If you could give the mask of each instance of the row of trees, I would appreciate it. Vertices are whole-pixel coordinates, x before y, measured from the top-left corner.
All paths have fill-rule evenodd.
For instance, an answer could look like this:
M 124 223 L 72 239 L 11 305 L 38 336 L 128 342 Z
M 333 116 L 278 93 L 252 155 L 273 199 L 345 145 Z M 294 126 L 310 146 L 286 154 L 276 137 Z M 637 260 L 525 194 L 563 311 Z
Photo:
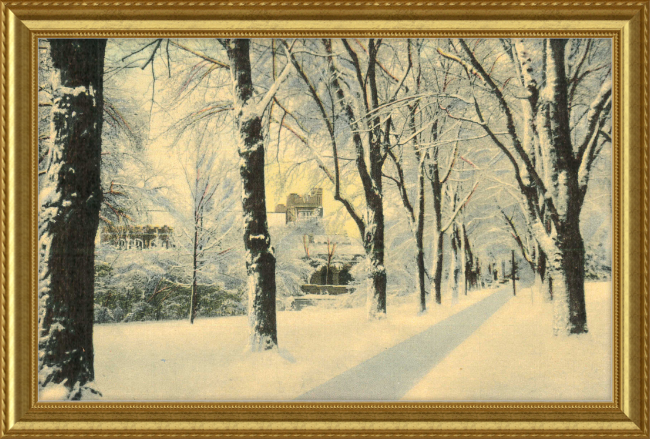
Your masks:
M 196 142 L 194 166 L 185 176 L 192 196 L 193 225 L 188 234 L 193 261 L 191 320 L 194 316 L 201 262 L 219 234 L 205 225 L 219 214 L 211 202 L 222 179 L 208 180 L 220 147 L 197 141 L 206 129 L 218 130 L 231 120 L 239 157 L 244 253 L 248 282 L 248 311 L 251 327 L 250 348 L 255 351 L 277 347 L 276 314 L 276 261 L 266 220 L 266 173 L 273 143 L 277 143 L 276 160 L 283 154 L 307 169 L 320 169 L 309 178 L 328 180 L 338 201 L 358 230 L 368 261 L 368 317 L 374 319 L 385 316 L 387 284 L 386 229 L 395 198 L 402 207 L 415 255 L 419 310 L 427 310 L 427 277 L 434 302 L 441 304 L 444 254 L 450 254 L 450 285 L 453 296 L 475 280 L 480 268 L 470 239 L 498 223 L 501 231 L 508 230 L 537 275 L 540 287 L 552 292 L 556 335 L 587 332 L 584 296 L 585 249 L 580 227 L 580 215 L 596 160 L 611 140 L 611 50 L 609 40 L 538 40 L 424 39 L 392 40 L 364 39 L 270 40 L 226 39 L 191 42 L 159 39 L 146 42 L 123 56 L 114 71 L 151 67 L 151 115 L 161 103 L 155 90 L 163 75 L 156 66 L 166 68 L 174 103 L 186 102 L 185 115 L 169 126 L 179 140 L 185 132 Z M 102 98 L 106 40 L 51 40 L 51 135 L 42 155 L 39 236 L 39 384 L 64 383 L 73 399 L 81 396 L 92 379 L 92 318 L 94 239 L 103 208 L 120 217 L 120 208 L 102 206 L 107 198 L 125 196 L 119 189 L 102 187 L 102 120 L 109 116 L 117 127 L 128 125 Z M 220 124 L 205 124 L 220 117 Z M 432 263 L 427 271 L 426 253 Z

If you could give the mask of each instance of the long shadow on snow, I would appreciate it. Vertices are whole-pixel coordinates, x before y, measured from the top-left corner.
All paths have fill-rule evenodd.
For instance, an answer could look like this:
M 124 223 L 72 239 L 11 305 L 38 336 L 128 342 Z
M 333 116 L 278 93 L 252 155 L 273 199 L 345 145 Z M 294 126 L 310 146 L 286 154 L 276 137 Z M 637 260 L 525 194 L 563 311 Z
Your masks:
M 508 288 L 503 288 L 484 299 L 432 326 L 428 329 L 365 361 L 307 392 L 301 395 L 295 400 L 320 401 L 356 401 L 399 400 L 435 366 L 459 345 L 496 311 L 510 299 L 511 295 Z

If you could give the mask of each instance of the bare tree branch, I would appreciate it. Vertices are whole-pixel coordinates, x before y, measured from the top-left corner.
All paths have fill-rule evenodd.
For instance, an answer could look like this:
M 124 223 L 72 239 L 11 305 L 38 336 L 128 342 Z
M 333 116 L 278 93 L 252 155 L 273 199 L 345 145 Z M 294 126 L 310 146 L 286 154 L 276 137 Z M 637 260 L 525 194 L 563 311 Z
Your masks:
M 612 94 L 612 84 L 610 79 L 602 85 L 597 97 L 591 103 L 587 118 L 587 127 L 584 137 L 579 146 L 576 155 L 576 159 L 577 163 L 582 163 L 584 160 L 585 152 L 588 148 L 594 136 L 601 127 L 601 114 L 607 107 L 608 102 L 611 104 L 610 98 Z
M 472 188 L 465 197 L 462 202 L 459 203 L 458 206 L 450 218 L 447 223 L 441 230 L 442 232 L 446 232 L 447 229 L 452 225 L 454 221 L 457 216 L 466 205 L 472 195 L 479 184 L 478 180 Z
M 190 53 L 202 59 L 222 68 L 229 70 L 230 66 L 226 63 L 217 60 L 199 52 L 192 49 L 175 41 L 171 41 L 170 44 Z

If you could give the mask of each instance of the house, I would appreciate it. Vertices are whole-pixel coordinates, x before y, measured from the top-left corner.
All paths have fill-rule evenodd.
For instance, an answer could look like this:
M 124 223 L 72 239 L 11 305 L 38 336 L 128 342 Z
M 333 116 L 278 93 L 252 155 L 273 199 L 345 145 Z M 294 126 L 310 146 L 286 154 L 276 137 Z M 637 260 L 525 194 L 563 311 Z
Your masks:
M 108 225 L 101 229 L 100 235 L 100 243 L 107 245 L 111 245 L 121 250 L 137 249 L 142 250 L 146 249 L 163 248 L 168 249 L 173 247 L 173 228 L 167 226 L 147 225 Z
M 286 224 L 311 218 L 318 217 L 323 218 L 323 205 L 322 198 L 323 192 L 322 188 L 313 188 L 309 193 L 302 196 L 294 193 L 287 195 L 286 204 L 278 204 L 272 214 L 284 214 Z

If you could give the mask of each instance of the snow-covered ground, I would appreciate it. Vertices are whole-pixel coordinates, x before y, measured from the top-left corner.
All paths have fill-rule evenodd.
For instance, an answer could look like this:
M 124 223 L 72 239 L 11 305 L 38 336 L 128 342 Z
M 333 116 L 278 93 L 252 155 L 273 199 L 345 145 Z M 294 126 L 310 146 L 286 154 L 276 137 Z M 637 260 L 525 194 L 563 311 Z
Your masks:
M 418 316 L 416 296 L 412 295 L 406 303 L 396 304 L 389 301 L 387 319 L 368 323 L 364 308 L 334 309 L 305 308 L 301 311 L 278 312 L 278 338 L 280 349 L 276 352 L 252 353 L 245 352 L 248 331 L 247 318 L 243 316 L 199 319 L 192 325 L 185 321 L 143 322 L 96 325 L 94 331 L 96 386 L 107 400 L 291 400 L 363 361 L 408 338 L 491 294 L 494 290 L 469 293 L 468 297 L 462 297 L 457 305 L 444 304 L 430 309 L 426 314 Z
M 231 401 L 254 400 L 291 400 L 347 370 L 422 331 L 494 292 L 472 292 L 455 305 L 432 306 L 428 314 L 417 316 L 415 295 L 408 303 L 389 305 L 388 318 L 377 322 L 367 322 L 364 308 L 342 309 L 307 308 L 298 312 L 278 312 L 279 351 L 252 354 L 244 351 L 248 331 L 246 317 L 199 318 L 193 326 L 185 321 L 174 321 L 96 325 L 94 334 L 96 386 L 104 395 L 103 400 Z M 407 400 L 611 400 L 612 351 L 611 336 L 611 283 L 600 283 L 587 286 L 587 307 L 590 331 L 586 336 L 564 338 L 552 337 L 549 305 L 538 302 L 531 303 L 530 289 L 525 289 L 507 303 L 463 343 L 454 350 L 405 396 Z
M 610 282 L 586 283 L 586 299 L 589 333 L 581 336 L 557 337 L 552 335 L 552 323 L 551 304 L 539 302 L 538 297 L 532 296 L 529 288 L 522 290 L 463 343 L 434 368 L 402 399 L 409 400 L 536 401 L 611 401 L 613 396 L 613 338 L 612 295 Z

